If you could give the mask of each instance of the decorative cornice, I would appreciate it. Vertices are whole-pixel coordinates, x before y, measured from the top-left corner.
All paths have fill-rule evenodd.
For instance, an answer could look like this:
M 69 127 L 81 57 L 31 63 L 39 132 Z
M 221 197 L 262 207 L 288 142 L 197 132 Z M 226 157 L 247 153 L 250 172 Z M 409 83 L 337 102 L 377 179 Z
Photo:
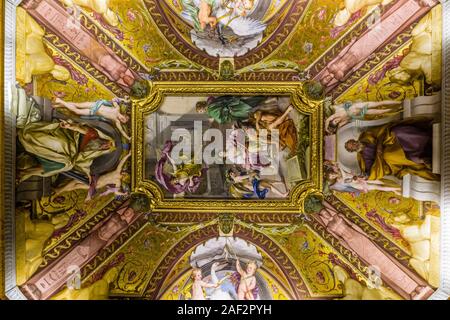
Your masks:
M 195 224 L 212 221 L 217 218 L 219 214 L 211 212 L 197 212 L 183 213 L 177 212 L 173 213 L 169 212 L 159 212 L 152 215 L 154 219 L 157 223 L 164 225 L 172 225 Z M 271 225 L 276 226 L 285 225 L 289 225 L 297 221 L 300 215 L 289 213 L 278 213 L 256 212 L 243 212 L 235 214 L 235 217 L 241 221 L 248 223 L 263 225 Z
M 4 120 L 2 150 L 4 162 L 3 173 L 4 175 L 3 202 L 4 218 L 4 242 L 5 274 L 5 286 L 6 296 L 10 299 L 25 299 L 16 286 L 16 270 L 15 237 L 15 190 L 14 185 L 15 160 L 15 120 L 12 114 L 11 105 L 11 88 L 15 83 L 15 62 L 16 8 L 21 1 L 8 0 L 5 2 L 4 15 L 4 49 L 3 56 L 4 78 Z

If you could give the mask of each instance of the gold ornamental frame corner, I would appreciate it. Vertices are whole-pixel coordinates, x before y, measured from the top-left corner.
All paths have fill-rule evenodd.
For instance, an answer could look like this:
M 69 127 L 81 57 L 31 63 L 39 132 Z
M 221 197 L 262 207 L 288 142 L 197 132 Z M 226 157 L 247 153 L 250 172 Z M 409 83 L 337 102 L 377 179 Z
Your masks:
M 156 82 L 150 84 L 150 93 L 147 98 L 133 101 L 132 114 L 132 192 L 139 192 L 147 194 L 152 200 L 152 211 L 173 213 L 184 212 L 244 213 L 249 212 L 267 212 L 271 213 L 286 212 L 298 213 L 303 211 L 303 204 L 308 195 L 322 193 L 323 141 L 323 101 L 314 100 L 307 97 L 301 82 L 262 82 L 258 83 L 246 82 Z M 157 184 L 144 176 L 145 169 L 144 152 L 145 139 L 144 130 L 144 121 L 146 116 L 158 110 L 162 104 L 165 96 L 213 96 L 217 95 L 242 95 L 290 96 L 292 105 L 301 113 L 309 116 L 310 148 L 310 171 L 308 179 L 296 185 L 291 191 L 287 199 L 255 200 L 225 199 L 165 199 L 162 190 Z

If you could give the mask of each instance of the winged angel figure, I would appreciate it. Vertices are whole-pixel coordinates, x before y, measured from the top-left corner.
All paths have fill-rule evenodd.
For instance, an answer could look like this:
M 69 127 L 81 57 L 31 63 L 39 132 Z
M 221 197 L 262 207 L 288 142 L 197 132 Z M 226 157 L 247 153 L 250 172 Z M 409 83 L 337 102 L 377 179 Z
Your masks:
M 230 57 L 243 55 L 258 45 L 262 39 L 266 24 L 259 19 L 260 15 L 268 8 L 263 4 L 270 1 L 246 0 L 182 0 L 183 10 L 182 17 L 194 26 L 191 32 L 192 41 L 201 49 L 205 50 L 211 56 Z

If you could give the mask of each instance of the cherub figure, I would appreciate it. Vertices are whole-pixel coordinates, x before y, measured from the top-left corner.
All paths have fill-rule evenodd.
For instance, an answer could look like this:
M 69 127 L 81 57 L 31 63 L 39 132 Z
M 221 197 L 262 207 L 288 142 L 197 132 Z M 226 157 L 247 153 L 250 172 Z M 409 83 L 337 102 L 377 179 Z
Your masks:
M 210 26 L 212 30 L 219 26 L 219 33 L 222 28 L 229 27 L 237 36 L 251 36 L 263 32 L 267 28 L 265 24 L 259 21 L 251 19 L 247 17 L 248 13 L 254 8 L 255 2 L 254 0 L 182 0 L 183 10 L 183 16 L 188 20 L 192 22 L 196 31 L 205 31 L 206 27 Z
M 238 300 L 256 300 L 253 292 L 257 285 L 256 280 L 255 274 L 257 269 L 257 265 L 255 261 L 248 262 L 245 270 L 241 267 L 239 259 L 236 262 L 236 268 L 241 278 L 238 287 L 237 292 L 238 296 Z
M 192 288 L 192 296 L 191 300 L 205 300 L 205 294 L 203 289 L 206 288 L 216 288 L 220 285 L 218 284 L 208 283 L 204 281 L 203 282 L 202 272 L 200 268 L 193 268 L 191 277 L 193 281 Z
M 338 164 L 334 162 L 326 161 L 324 165 L 325 176 L 328 181 L 331 190 L 334 190 L 340 192 L 344 192 L 353 193 L 357 195 L 361 193 L 367 193 L 374 190 L 388 192 L 393 192 L 398 195 L 401 195 L 401 189 L 399 186 L 395 186 L 388 183 L 388 181 L 378 180 L 368 180 L 367 177 L 359 176 L 345 171 L 340 168 Z
M 213 16 L 212 15 L 212 8 L 210 4 L 208 4 L 212 1 L 200 1 L 199 9 L 198 14 L 198 21 L 200 25 L 201 30 L 204 30 L 208 24 L 213 30 L 216 27 L 217 23 L 217 17 Z
M 129 116 L 122 114 L 120 106 L 121 103 L 130 104 L 129 98 L 122 99 L 116 98 L 111 101 L 105 100 L 100 100 L 93 102 L 85 102 L 79 103 L 71 102 L 67 102 L 59 98 L 56 98 L 53 105 L 54 108 L 59 108 L 63 107 L 78 115 L 82 117 L 92 117 L 96 116 L 112 121 L 121 134 L 128 140 L 131 140 L 130 136 L 126 133 L 122 125 L 129 121 Z
M 390 113 L 400 112 L 402 109 L 401 102 L 388 100 L 387 101 L 373 102 L 352 102 L 348 101 L 342 104 L 333 105 L 334 114 L 327 118 L 325 125 L 325 129 L 327 133 L 332 134 L 336 133 L 337 130 L 353 120 L 364 120 L 366 116 L 381 116 Z
M 229 9 L 233 9 L 236 16 L 240 16 L 244 17 L 247 16 L 248 12 L 252 10 L 254 7 L 254 0 L 236 0 L 234 3 L 234 7 L 228 7 Z

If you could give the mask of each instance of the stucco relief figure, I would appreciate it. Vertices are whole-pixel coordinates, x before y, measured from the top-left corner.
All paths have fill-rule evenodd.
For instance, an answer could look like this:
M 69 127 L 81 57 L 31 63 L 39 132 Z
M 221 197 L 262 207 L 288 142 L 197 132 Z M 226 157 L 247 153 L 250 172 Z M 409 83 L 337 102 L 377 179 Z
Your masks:
M 327 133 L 332 134 L 336 133 L 336 130 L 355 120 L 367 120 L 367 118 L 381 117 L 388 114 L 397 113 L 402 110 L 401 102 L 386 100 L 387 101 L 373 102 L 354 102 L 348 101 L 341 104 L 336 104 L 332 106 L 334 114 L 327 118 L 325 124 L 325 129 Z
M 429 296 L 432 292 L 431 288 L 427 286 L 425 282 L 411 273 L 406 271 L 396 262 L 385 253 L 373 242 L 368 237 L 363 230 L 339 213 L 328 203 L 324 202 L 324 208 L 320 210 L 317 217 L 327 230 L 339 240 L 341 244 L 351 251 L 369 266 L 375 266 L 380 271 L 382 280 L 405 298 L 410 299 L 423 299 Z
M 368 180 L 379 180 L 388 175 L 392 175 L 400 179 L 407 174 L 415 175 L 428 180 L 439 180 L 439 175 L 434 174 L 431 167 L 432 149 L 432 121 L 426 118 L 415 118 L 389 123 L 382 126 L 370 128 L 362 133 L 358 140 L 351 139 L 345 143 L 345 147 L 348 152 L 357 152 L 358 162 L 362 172 L 366 176 Z
M 62 66 L 56 65 L 53 59 L 49 55 L 44 45 L 43 39 L 45 32 L 43 28 L 22 8 L 18 6 L 17 11 L 18 19 L 23 18 L 25 25 L 25 39 L 18 38 L 17 45 L 17 58 L 18 62 L 17 77 L 21 83 L 26 84 L 31 82 L 33 76 L 43 75 L 49 73 L 57 80 L 66 81 L 70 79 L 70 74 L 68 70 Z
M 432 214 L 427 214 L 423 220 L 418 222 L 406 224 L 393 223 L 393 226 L 400 230 L 403 238 L 409 243 L 411 252 L 410 254 L 411 258 L 409 261 L 410 265 L 417 271 L 417 273 L 427 280 L 430 285 L 438 287 L 439 285 L 439 277 L 436 271 L 436 266 L 433 266 L 432 260 L 438 257 L 439 253 L 439 247 L 434 244 L 439 235 L 436 230 L 440 225 L 440 217 Z
M 442 25 L 442 11 L 441 6 L 436 6 L 415 26 L 411 33 L 412 38 L 412 42 L 407 55 L 402 60 L 399 67 L 389 71 L 387 74 L 390 80 L 402 84 L 408 84 L 423 75 L 427 83 L 440 87 L 441 83 L 442 43 L 441 44 L 442 34 L 441 27 L 436 27 Z
M 18 243 L 16 254 L 17 262 L 18 266 L 17 271 L 17 283 L 22 284 L 34 274 L 43 261 L 42 252 L 48 240 L 56 230 L 64 226 L 69 220 L 69 216 L 64 213 L 53 216 L 50 220 L 31 219 L 29 211 L 24 210 L 20 210 L 16 216 L 16 224 L 19 226 L 23 226 L 23 236 L 21 233 L 20 237 L 24 236 L 24 247 L 19 247 L 20 240 Z
M 338 265 L 333 268 L 333 272 L 335 276 L 343 285 L 343 296 L 342 300 L 396 300 L 400 298 L 389 290 L 379 285 L 368 284 L 369 286 L 357 281 L 349 276 L 348 272 Z
M 64 4 L 69 7 L 79 6 L 83 7 L 88 8 L 102 15 L 105 20 L 112 26 L 117 26 L 119 23 L 119 19 L 117 15 L 111 9 L 110 0 L 63 0 Z

